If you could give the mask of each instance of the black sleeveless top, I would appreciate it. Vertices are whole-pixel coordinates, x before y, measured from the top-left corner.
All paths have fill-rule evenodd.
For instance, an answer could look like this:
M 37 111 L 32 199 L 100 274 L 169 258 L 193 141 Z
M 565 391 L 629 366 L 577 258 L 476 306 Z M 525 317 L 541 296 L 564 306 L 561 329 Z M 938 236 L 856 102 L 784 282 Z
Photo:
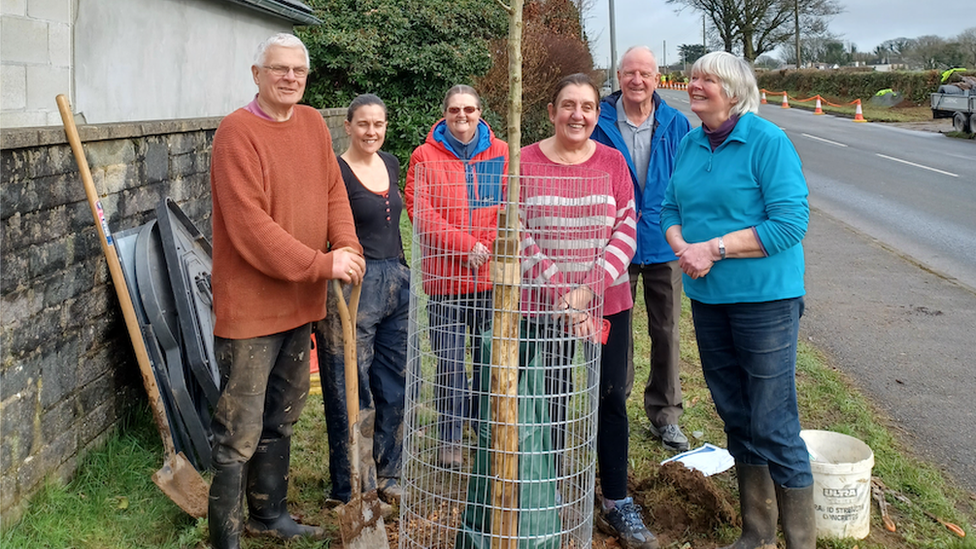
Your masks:
M 391 154 L 379 150 L 380 156 L 386 166 L 390 182 L 388 191 L 381 193 L 375 193 L 364 186 L 343 158 L 337 157 L 341 174 L 347 190 L 358 238 L 363 248 L 365 259 L 376 260 L 403 258 L 403 253 L 399 226 L 403 203 L 398 187 L 399 175 L 399 161 Z

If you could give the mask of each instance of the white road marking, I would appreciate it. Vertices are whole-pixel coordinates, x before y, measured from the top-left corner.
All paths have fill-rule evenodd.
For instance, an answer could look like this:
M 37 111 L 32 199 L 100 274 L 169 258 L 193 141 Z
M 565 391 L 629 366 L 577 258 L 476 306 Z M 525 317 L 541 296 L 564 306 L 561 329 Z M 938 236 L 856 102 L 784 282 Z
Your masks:
M 885 155 L 878 153 L 876 153 L 877 156 L 894 161 L 935 172 L 954 177 L 959 177 L 959 175 L 934 168 L 915 163 L 908 161 Z
M 848 147 L 848 145 L 819 137 L 810 134 L 802 133 L 801 135 L 805 137 L 823 142 L 837 146 L 842 147 Z

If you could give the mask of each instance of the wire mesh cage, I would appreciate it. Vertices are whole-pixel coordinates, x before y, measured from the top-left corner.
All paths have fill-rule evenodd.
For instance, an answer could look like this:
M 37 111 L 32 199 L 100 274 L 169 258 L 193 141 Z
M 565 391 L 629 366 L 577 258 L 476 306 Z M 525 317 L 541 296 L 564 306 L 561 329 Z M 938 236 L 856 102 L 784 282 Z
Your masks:
M 400 549 L 485 548 L 551 549 L 591 545 L 600 342 L 606 329 L 602 318 L 606 244 L 611 237 L 616 210 L 607 173 L 569 166 L 522 164 L 520 177 L 505 176 L 505 162 L 494 160 L 483 162 L 430 162 L 417 164 L 412 205 L 413 230 L 411 297 L 400 536 Z

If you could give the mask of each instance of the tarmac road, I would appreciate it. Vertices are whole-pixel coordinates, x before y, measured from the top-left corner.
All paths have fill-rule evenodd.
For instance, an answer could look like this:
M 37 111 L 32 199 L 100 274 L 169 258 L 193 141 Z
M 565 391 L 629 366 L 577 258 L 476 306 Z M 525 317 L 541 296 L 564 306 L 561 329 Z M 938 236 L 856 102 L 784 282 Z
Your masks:
M 826 353 L 831 363 L 850 376 L 861 391 L 892 419 L 904 439 L 921 457 L 943 469 L 956 484 L 976 494 L 976 336 L 976 294 L 966 286 L 938 274 L 815 208 L 804 243 L 806 258 L 806 310 L 801 322 L 801 335 Z
M 810 189 L 811 220 L 804 244 L 806 259 L 806 308 L 800 334 L 826 353 L 832 365 L 849 376 L 860 391 L 885 414 L 917 455 L 941 468 L 959 486 L 976 494 L 976 223 L 976 144 L 939 135 L 873 124 L 853 124 L 849 120 L 763 105 L 759 114 L 783 127 L 800 152 Z M 684 112 L 695 127 L 701 122 L 688 108 L 686 92 L 663 91 L 666 102 Z

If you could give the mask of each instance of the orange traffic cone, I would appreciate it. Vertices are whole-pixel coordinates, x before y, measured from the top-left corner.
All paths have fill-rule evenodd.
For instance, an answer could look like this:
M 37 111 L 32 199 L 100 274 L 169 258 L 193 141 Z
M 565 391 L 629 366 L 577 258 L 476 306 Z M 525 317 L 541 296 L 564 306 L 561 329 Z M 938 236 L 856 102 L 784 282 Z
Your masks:
M 762 90 L 761 93 L 761 104 L 767 104 L 767 100 L 765 90 Z
M 855 115 L 853 121 L 862 123 L 867 122 L 863 116 L 861 102 L 860 100 L 857 100 L 856 107 Z
M 781 108 L 785 109 L 790 108 L 790 106 L 788 102 L 788 97 L 786 92 L 785 91 L 783 92 Z
M 816 102 L 814 114 L 817 115 L 823 115 L 824 113 L 822 109 L 821 101 L 821 97 L 818 95 L 816 98 Z

